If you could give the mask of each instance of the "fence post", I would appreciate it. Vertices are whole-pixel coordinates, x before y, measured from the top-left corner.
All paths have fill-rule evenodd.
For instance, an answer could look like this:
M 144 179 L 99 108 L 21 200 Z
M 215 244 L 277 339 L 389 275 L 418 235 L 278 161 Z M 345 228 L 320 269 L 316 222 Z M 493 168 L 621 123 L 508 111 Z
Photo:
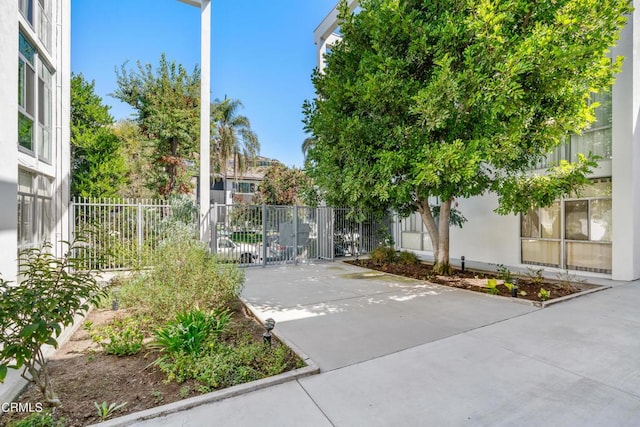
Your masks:
M 143 241 L 143 216 L 142 201 L 138 199 L 137 208 L 137 234 L 138 246 L 138 250 L 139 252 L 142 247 Z
M 294 261 L 294 265 L 297 265 L 298 251 L 298 206 L 294 204 L 293 209 L 293 231 L 294 237 L 293 241 L 294 245 L 293 251 Z
M 265 203 L 262 206 L 262 264 L 265 268 L 267 264 L 267 207 Z

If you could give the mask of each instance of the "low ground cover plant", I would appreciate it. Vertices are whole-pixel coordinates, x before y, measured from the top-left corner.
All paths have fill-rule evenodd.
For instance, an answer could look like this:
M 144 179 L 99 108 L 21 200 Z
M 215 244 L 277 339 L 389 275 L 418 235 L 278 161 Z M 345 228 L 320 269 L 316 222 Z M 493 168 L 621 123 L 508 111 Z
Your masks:
M 100 346 L 106 354 L 112 354 L 118 356 L 134 355 L 141 351 L 143 347 L 144 333 L 139 319 L 132 317 L 117 317 L 107 324 L 103 325 L 95 326 L 90 322 L 85 323 L 85 328 L 91 337 L 93 341 L 100 345 Z

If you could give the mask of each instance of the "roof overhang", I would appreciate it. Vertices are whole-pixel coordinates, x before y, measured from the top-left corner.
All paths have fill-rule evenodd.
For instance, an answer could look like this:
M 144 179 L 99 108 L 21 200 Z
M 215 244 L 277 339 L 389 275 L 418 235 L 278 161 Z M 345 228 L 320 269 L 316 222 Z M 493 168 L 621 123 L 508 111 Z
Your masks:
M 332 10 L 323 20 L 314 31 L 314 43 L 319 46 L 332 35 L 339 25 L 338 17 L 339 13 L 338 6 L 337 4 Z M 350 10 L 354 10 L 358 5 L 358 0 L 349 0 L 348 3 Z M 190 1 L 188 0 L 178 0 L 181 1 Z
M 202 5 L 201 0 L 177 0 L 180 2 L 193 6 L 200 8 Z

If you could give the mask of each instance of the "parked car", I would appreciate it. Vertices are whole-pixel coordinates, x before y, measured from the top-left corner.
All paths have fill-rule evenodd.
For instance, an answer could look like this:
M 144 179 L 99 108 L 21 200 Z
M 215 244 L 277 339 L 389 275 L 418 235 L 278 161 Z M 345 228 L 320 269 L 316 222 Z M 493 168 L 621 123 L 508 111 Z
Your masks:
M 222 259 L 244 263 L 253 263 L 258 257 L 258 252 L 255 244 L 237 243 L 228 238 L 217 238 L 216 253 Z

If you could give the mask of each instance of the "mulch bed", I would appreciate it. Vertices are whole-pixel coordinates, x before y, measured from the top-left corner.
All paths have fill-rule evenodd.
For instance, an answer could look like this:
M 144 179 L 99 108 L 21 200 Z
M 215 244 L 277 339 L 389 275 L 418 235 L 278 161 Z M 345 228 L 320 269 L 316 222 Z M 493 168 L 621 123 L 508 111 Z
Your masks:
M 60 348 L 49 361 L 48 365 L 54 388 L 62 403 L 61 407 L 56 409 L 55 419 L 64 418 L 65 426 L 84 426 L 100 422 L 93 402 L 110 404 L 128 402 L 125 406 L 114 413 L 114 417 L 144 410 L 201 394 L 198 390 L 199 383 L 192 380 L 179 384 L 175 382 L 165 382 L 165 375 L 155 366 L 149 366 L 159 355 L 145 350 L 133 356 L 118 356 L 104 354 L 98 345 L 92 342 L 88 334 L 83 328 L 79 328 L 67 343 Z M 255 339 L 262 342 L 265 329 L 252 317 L 242 303 L 237 302 L 229 329 L 252 333 Z M 114 311 L 105 309 L 95 309 L 86 318 L 95 325 L 104 324 L 118 315 L 123 314 L 123 310 Z M 23 403 L 33 403 L 42 402 L 42 397 L 37 389 L 30 385 L 16 401 Z M 0 427 L 29 414 L 6 413 L 0 419 Z M 290 369 L 295 369 L 299 358 L 292 352 L 291 357 Z
M 488 279 L 497 279 L 497 275 L 493 272 L 464 270 L 455 269 L 451 276 L 442 276 L 433 272 L 433 265 L 426 263 L 421 263 L 416 265 L 392 263 L 388 264 L 376 264 L 369 259 L 345 261 L 345 262 L 362 267 L 397 275 L 426 281 L 442 285 L 484 293 L 489 293 L 486 284 Z M 540 281 L 535 281 L 530 277 L 514 275 L 518 283 L 518 298 L 539 302 L 544 301 L 539 295 L 541 288 L 551 292 L 548 301 L 598 287 L 597 285 L 589 284 L 568 276 L 565 280 L 552 280 L 545 278 Z M 497 295 L 512 298 L 512 291 L 505 286 L 503 280 L 498 280 Z

